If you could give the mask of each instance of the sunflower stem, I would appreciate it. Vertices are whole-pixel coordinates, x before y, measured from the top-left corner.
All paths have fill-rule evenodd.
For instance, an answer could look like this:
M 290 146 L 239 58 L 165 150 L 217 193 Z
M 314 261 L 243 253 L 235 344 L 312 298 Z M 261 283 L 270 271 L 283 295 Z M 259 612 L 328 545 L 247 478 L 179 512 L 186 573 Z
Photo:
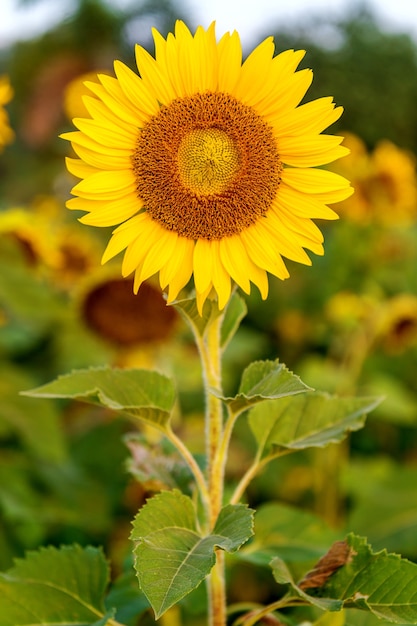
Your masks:
M 214 527 L 223 503 L 224 477 L 225 460 L 220 452 L 223 435 L 223 407 L 222 402 L 212 391 L 221 392 L 222 388 L 221 373 L 221 358 L 220 331 L 224 316 L 220 315 L 210 321 L 203 336 L 198 339 L 198 343 L 202 364 L 206 403 L 205 417 L 206 437 L 206 448 L 209 494 L 209 503 L 208 520 L 211 531 Z M 208 599 L 209 626 L 226 626 L 226 604 L 224 551 L 217 550 L 215 564 L 207 581 Z

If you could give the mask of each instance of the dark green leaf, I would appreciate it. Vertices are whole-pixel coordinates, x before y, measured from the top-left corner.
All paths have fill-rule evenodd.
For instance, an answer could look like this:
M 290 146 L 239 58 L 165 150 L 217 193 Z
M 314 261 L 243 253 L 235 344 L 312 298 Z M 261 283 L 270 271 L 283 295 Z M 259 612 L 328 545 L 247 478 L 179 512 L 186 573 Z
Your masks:
M 109 576 L 108 566 L 101 551 L 91 547 L 67 546 L 59 550 L 52 547 L 42 548 L 37 552 L 30 552 L 25 559 L 18 560 L 13 568 L 6 573 L 0 575 L 0 613 L 2 626 L 52 626 L 74 624 L 81 626 L 92 624 L 102 624 L 105 612 L 103 600 Z
M 215 562 L 215 549 L 219 548 L 229 551 L 236 551 L 252 534 L 252 511 L 243 505 L 228 505 L 221 512 L 212 534 L 202 535 L 198 529 L 195 508 L 192 499 L 176 491 L 165 491 L 149 500 L 135 518 L 131 538 L 138 543 L 135 549 L 135 565 L 140 586 L 147 597 L 158 618 L 167 610 L 194 589 L 206 578 Z
M 103 406 L 113 410 L 122 412 L 145 421 L 162 430 L 166 430 L 175 399 L 175 391 L 171 379 L 157 372 L 137 369 L 114 369 L 107 367 L 101 367 L 75 371 L 69 374 L 62 376 L 50 383 L 29 391 L 25 391 L 24 395 L 35 397 L 75 399 Z

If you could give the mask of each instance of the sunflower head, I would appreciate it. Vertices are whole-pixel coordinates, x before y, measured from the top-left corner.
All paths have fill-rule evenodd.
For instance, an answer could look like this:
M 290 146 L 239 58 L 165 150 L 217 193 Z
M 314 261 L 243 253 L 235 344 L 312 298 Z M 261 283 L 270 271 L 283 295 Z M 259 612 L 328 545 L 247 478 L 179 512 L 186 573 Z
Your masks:
M 125 277 L 134 274 L 134 291 L 151 276 L 158 273 L 161 288 L 168 291 L 167 300 L 173 302 L 192 277 L 200 313 L 207 298 L 217 298 L 220 310 L 226 305 L 234 282 L 248 294 L 253 282 L 265 298 L 268 292 L 268 272 L 284 280 L 289 274 L 282 257 L 310 265 L 306 249 L 323 255 L 323 236 L 312 220 L 316 218 L 334 219 L 338 216 L 327 205 L 347 198 L 352 192 L 348 181 L 338 174 L 316 168 L 347 154 L 341 138 L 321 133 L 341 116 L 342 110 L 328 97 L 300 105 L 313 77 L 310 69 L 296 70 L 305 52 L 290 50 L 275 56 L 273 38 L 265 39 L 242 63 L 242 47 L 236 31 L 217 40 L 213 23 L 207 30 L 199 26 L 194 36 L 180 20 L 166 40 L 154 30 L 155 56 L 136 46 L 137 74 L 117 60 L 114 65 L 115 77 L 100 75 L 97 82 L 86 82 L 91 94 L 83 99 L 90 117 L 73 119 L 77 130 L 64 135 L 72 144 L 77 157 L 67 159 L 68 170 L 82 180 L 74 187 L 67 207 L 86 212 L 80 221 L 95 226 L 119 226 L 114 230 L 103 257 L 103 263 L 124 250 L 122 273 Z

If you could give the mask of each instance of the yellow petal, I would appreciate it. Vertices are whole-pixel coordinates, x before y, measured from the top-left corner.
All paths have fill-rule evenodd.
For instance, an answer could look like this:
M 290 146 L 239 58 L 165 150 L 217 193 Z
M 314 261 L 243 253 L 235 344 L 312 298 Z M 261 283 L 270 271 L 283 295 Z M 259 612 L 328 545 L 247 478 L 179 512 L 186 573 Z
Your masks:
M 141 78 L 120 61 L 115 61 L 114 64 L 115 73 L 120 83 L 121 88 L 134 107 L 147 116 L 157 115 L 159 109 L 159 105 L 157 100 Z
M 74 125 L 83 133 L 104 147 L 130 149 L 134 149 L 135 147 L 138 135 L 138 131 L 128 131 L 108 122 L 104 124 L 96 120 L 79 118 L 75 118 L 73 121 Z
M 107 246 L 102 258 L 102 263 L 104 264 L 130 245 L 139 235 L 143 229 L 147 227 L 147 222 L 149 218 L 145 213 L 141 213 L 126 222 L 113 231 L 113 234 Z
M 156 224 L 154 229 L 158 231 L 156 240 L 145 257 L 141 268 L 140 277 L 140 281 L 143 282 L 158 272 L 171 258 L 175 253 L 178 237 L 176 233 L 164 229 Z
M 79 178 L 85 178 L 90 175 L 96 173 L 96 168 L 83 161 L 79 159 L 75 159 L 67 157 L 65 159 L 66 166 L 69 172 L 75 176 Z
M 113 154 L 103 150 L 103 148 L 99 151 L 88 148 L 83 145 L 74 144 L 73 148 L 76 153 L 85 163 L 94 168 L 109 170 L 125 170 L 132 166 L 132 151 L 113 150 Z
M 250 282 L 247 270 L 249 262 L 247 252 L 239 235 L 230 237 L 226 237 L 220 240 L 219 251 L 221 260 L 226 270 L 232 278 L 242 289 L 245 293 L 250 294 Z
M 321 133 L 325 129 L 339 119 L 343 111 L 342 107 L 335 107 L 332 97 L 324 97 L 301 105 L 293 110 L 271 110 L 269 113 L 265 111 L 264 115 L 274 127 L 277 134 L 288 135 L 297 135 Z
M 107 171 L 100 171 L 92 174 L 73 187 L 72 193 L 88 199 L 101 199 L 112 200 L 124 195 L 129 192 L 136 195 L 136 184 L 133 172 L 130 170 L 119 170 L 115 172 Z
M 288 137 L 279 137 L 277 142 L 280 158 L 285 164 L 297 167 L 313 167 L 329 163 L 349 154 L 349 149 L 339 145 L 343 139 L 343 137 L 328 135 L 314 135 L 312 136 Z
M 221 39 L 218 44 L 218 91 L 232 93 L 240 76 L 242 61 L 242 47 L 238 33 L 235 30 L 232 34 L 226 33 Z
M 136 238 L 128 245 L 123 259 L 122 268 L 122 275 L 125 277 L 129 275 L 136 270 L 138 270 L 137 275 L 139 279 L 140 276 L 140 269 L 143 262 L 151 247 L 157 242 L 160 230 L 155 228 L 156 222 L 150 219 L 143 222 L 142 227 Z
M 242 231 L 241 236 L 250 257 L 257 266 L 266 271 L 273 274 L 279 278 L 283 279 L 288 277 L 288 271 L 280 255 L 279 246 L 269 231 L 264 226 L 260 219 L 255 225 Z
M 211 244 L 212 263 L 213 271 L 212 278 L 213 286 L 217 293 L 218 297 L 218 304 L 220 311 L 224 308 L 230 298 L 231 292 L 231 285 L 230 276 L 222 264 L 220 257 L 219 242 L 218 240 L 213 240 Z
M 179 237 L 177 241 L 177 245 L 175 253 L 160 271 L 160 280 L 161 288 L 164 289 L 169 285 L 168 302 L 172 302 L 178 295 L 181 289 L 186 286 L 190 279 L 193 271 L 193 262 L 194 242 L 188 238 Z
M 263 97 L 258 94 L 263 91 L 271 70 L 271 62 L 274 52 L 274 47 L 273 38 L 269 37 L 256 47 L 247 58 L 241 68 L 239 79 L 233 90 L 233 94 L 236 98 L 249 105 L 259 101 Z
M 300 192 L 283 184 L 279 188 L 276 199 L 273 204 L 278 208 L 282 205 L 294 214 L 304 218 L 317 219 L 327 219 L 331 220 L 338 219 L 338 214 L 328 207 L 315 196 Z
M 113 226 L 121 223 L 130 218 L 140 211 L 142 207 L 141 201 L 130 193 L 115 200 L 102 203 L 95 201 L 96 206 L 90 210 L 89 214 L 82 217 L 79 221 L 85 224 L 90 225 L 104 227 Z
M 348 189 L 350 185 L 349 181 L 343 177 L 335 173 L 320 169 L 298 168 L 284 168 L 281 174 L 282 182 L 295 189 L 304 193 L 311 194 L 324 194 L 335 191 Z
M 204 239 L 198 239 L 195 245 L 193 258 L 194 276 L 195 287 L 197 292 L 204 292 L 212 283 L 212 274 L 213 270 L 212 265 L 211 242 Z
M 85 85 L 91 91 L 121 120 L 137 127 L 142 126 L 144 122 L 148 117 L 141 115 L 139 111 L 133 109 L 131 105 L 127 103 L 127 98 L 120 102 L 121 96 L 120 97 L 121 88 L 117 98 L 100 84 L 86 80 Z M 115 81 L 118 86 L 120 84 L 116 81 Z

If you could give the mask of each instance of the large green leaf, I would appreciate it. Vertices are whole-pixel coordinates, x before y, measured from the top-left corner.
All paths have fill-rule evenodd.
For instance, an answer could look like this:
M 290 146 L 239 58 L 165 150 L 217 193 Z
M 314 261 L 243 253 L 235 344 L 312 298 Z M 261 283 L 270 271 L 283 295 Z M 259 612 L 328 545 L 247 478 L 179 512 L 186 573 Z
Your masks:
M 108 367 L 102 367 L 74 371 L 38 388 L 23 393 L 33 397 L 74 399 L 100 405 L 116 411 L 121 411 L 129 415 L 143 420 L 162 430 L 166 430 L 175 399 L 175 391 L 173 383 L 169 378 L 157 372 L 137 369 L 115 369 Z
M 301 381 L 299 377 L 295 375 L 287 369 L 285 365 L 276 360 L 274 361 L 267 360 L 265 361 L 256 361 L 252 363 L 244 370 L 241 381 L 238 393 L 235 397 L 223 398 L 228 404 L 233 413 L 239 413 L 259 403 L 269 399 L 290 396 L 308 391 L 310 388 Z
M 239 557 L 257 564 L 268 565 L 273 556 L 278 556 L 287 562 L 302 563 L 313 562 L 325 553 L 329 545 L 341 536 L 337 531 L 330 529 L 322 519 L 313 514 L 285 504 L 270 502 L 260 506 L 255 513 L 255 533 L 253 538 L 239 553 Z
M 400 624 L 417 624 L 417 565 L 394 554 L 388 554 L 386 550 L 374 553 L 365 538 L 351 534 L 342 542 L 337 542 L 297 586 L 282 560 L 276 558 L 271 564 L 277 582 L 291 585 L 293 593 L 319 607 L 332 611 L 344 608 L 356 608 L 369 611 L 381 619 Z
M 0 574 L 0 621 L 2 626 L 65 626 L 72 624 L 79 626 L 106 623 L 103 599 L 109 576 L 108 566 L 101 550 L 91 547 L 67 546 L 58 550 L 54 547 L 42 548 L 37 552 L 30 552 L 25 559 L 18 560 L 13 568 L 6 573 Z
M 266 451 L 272 448 L 298 450 L 313 447 L 322 447 L 342 440 L 348 432 L 360 429 L 363 425 L 367 414 L 379 403 L 379 399 L 371 398 L 351 398 L 331 396 L 322 392 L 310 392 L 297 396 L 268 401 L 252 409 L 249 416 L 249 424 L 259 446 Z
M 215 549 L 220 548 L 230 552 L 236 551 L 252 535 L 252 511 L 243 505 L 228 505 L 222 509 L 212 534 L 203 535 L 198 529 L 195 507 L 191 499 L 177 491 L 165 491 L 154 497 L 140 510 L 134 521 L 131 538 L 138 543 L 135 549 L 135 565 L 140 586 L 147 597 L 158 618 L 168 609 L 193 590 L 206 578 L 215 562 Z

